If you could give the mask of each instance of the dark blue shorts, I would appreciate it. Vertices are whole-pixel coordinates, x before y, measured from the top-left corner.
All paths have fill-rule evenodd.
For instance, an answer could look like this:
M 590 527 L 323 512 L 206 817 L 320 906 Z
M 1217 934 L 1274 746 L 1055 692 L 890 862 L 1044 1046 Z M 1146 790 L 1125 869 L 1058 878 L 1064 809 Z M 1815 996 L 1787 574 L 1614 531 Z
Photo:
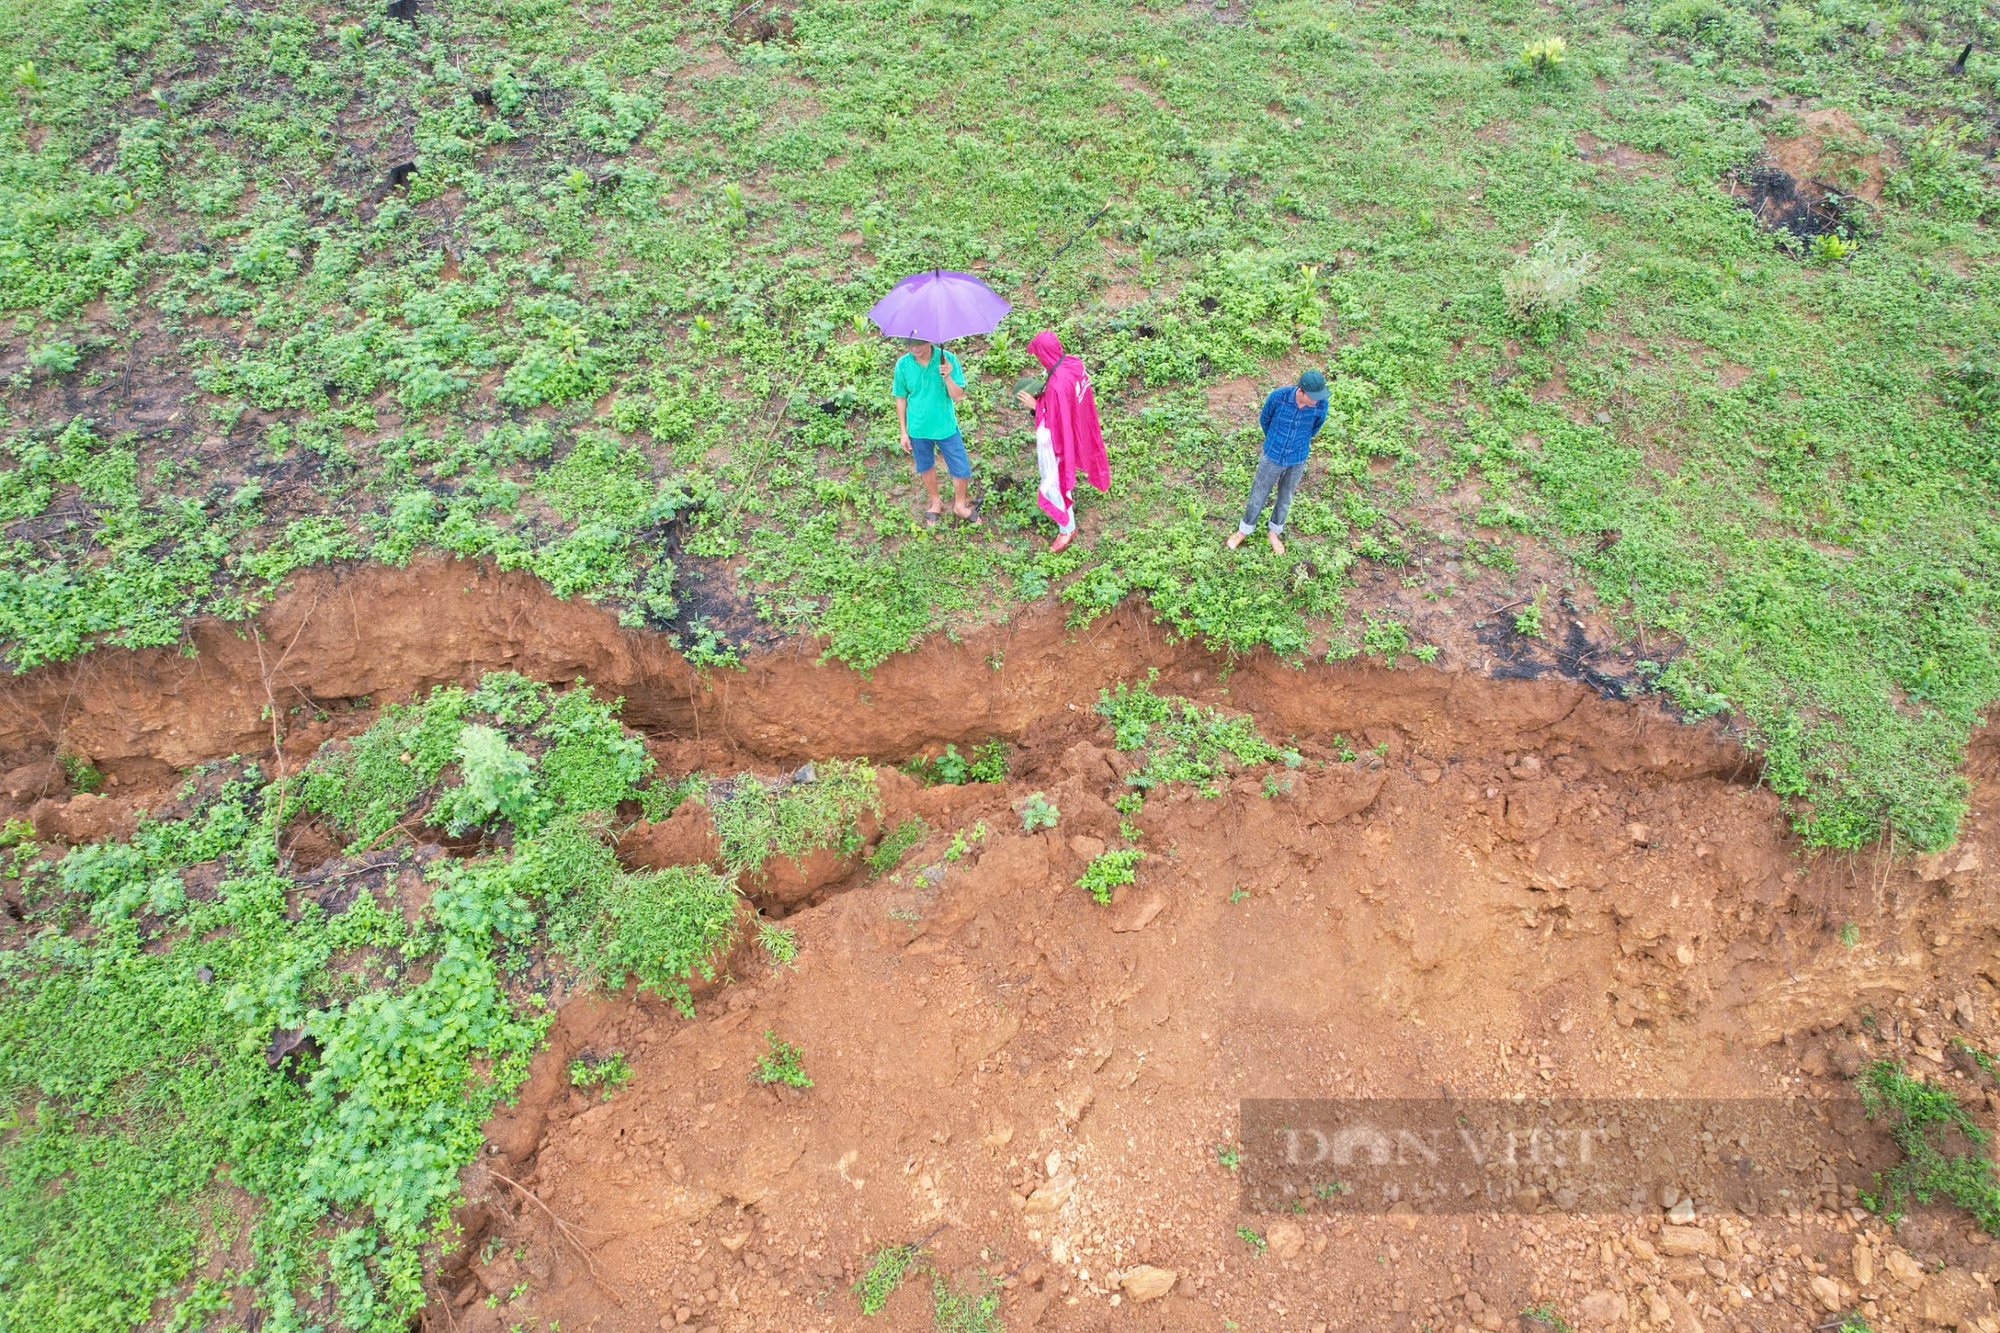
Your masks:
M 915 471 L 920 475 L 930 472 L 935 466 L 937 453 L 943 455 L 949 476 L 955 479 L 969 479 L 971 474 L 970 461 L 961 433 L 955 431 L 950 437 L 936 440 L 911 436 L 912 455 Z

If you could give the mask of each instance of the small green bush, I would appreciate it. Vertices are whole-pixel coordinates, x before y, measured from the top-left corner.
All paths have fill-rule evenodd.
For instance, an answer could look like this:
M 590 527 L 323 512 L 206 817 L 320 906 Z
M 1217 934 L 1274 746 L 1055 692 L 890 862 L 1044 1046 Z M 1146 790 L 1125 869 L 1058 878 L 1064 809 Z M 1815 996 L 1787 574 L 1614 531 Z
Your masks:
M 1021 815 L 1024 831 L 1031 832 L 1055 827 L 1060 817 L 1060 811 L 1042 792 L 1036 791 L 1017 805 L 1017 812 Z
M 568 1077 L 572 1086 L 584 1090 L 601 1089 L 605 1097 L 609 1097 L 612 1091 L 629 1081 L 632 1072 L 623 1052 L 614 1052 L 601 1057 L 587 1053 L 571 1061 L 568 1067 Z
M 1543 80 L 1554 80 L 1562 74 L 1567 60 L 1567 43 L 1561 36 L 1534 39 L 1524 44 L 1516 58 L 1509 63 L 1505 72 L 1509 81 L 1518 84 L 1525 84 Z
M 1559 217 L 1501 279 L 1508 312 L 1519 323 L 1526 326 L 1547 326 L 1562 319 L 1577 305 L 1588 284 L 1595 257 L 1568 231 L 1566 219 Z
M 721 845 L 723 863 L 733 871 L 763 867 L 774 856 L 797 858 L 824 846 L 855 852 L 861 844 L 856 822 L 863 814 L 881 812 L 873 767 L 861 761 L 827 760 L 814 765 L 810 781 L 787 776 L 768 780 L 746 773 L 708 798 Z
M 1878 1060 L 1862 1073 L 1857 1083 L 1867 1118 L 1885 1120 L 1888 1133 L 1904 1156 L 1888 1173 L 1876 1173 L 1877 1189 L 1863 1193 L 1863 1202 L 1893 1226 L 1916 1204 L 1924 1204 L 1940 1196 L 1968 1212 L 1986 1232 L 2000 1236 L 2000 1182 L 1984 1149 L 1990 1135 L 1975 1122 L 1948 1086 L 1918 1082 L 1893 1060 Z M 1946 1148 L 1953 1137 L 1966 1146 Z
M 765 1034 L 768 1046 L 768 1053 L 759 1057 L 752 1077 L 761 1084 L 782 1084 L 797 1088 L 808 1088 L 813 1086 L 812 1080 L 805 1074 L 802 1062 L 803 1052 L 799 1046 L 777 1038 L 774 1031 L 768 1029 Z
M 871 1258 L 867 1267 L 853 1287 L 859 1299 L 861 1313 L 866 1316 L 878 1314 L 919 1261 L 922 1254 L 922 1246 L 915 1244 L 881 1247 Z
M 1126 782 L 1142 790 L 1173 782 L 1199 783 L 1204 795 L 1219 795 L 1225 770 L 1224 753 L 1242 767 L 1275 762 L 1294 769 L 1304 761 L 1296 751 L 1275 745 L 1263 738 L 1249 717 L 1232 717 L 1176 696 L 1159 696 L 1150 691 L 1155 672 L 1141 685 L 1122 684 L 1101 693 L 1097 711 L 1111 722 L 1117 747 L 1125 751 L 1144 749 L 1149 760 L 1143 769 L 1127 775 Z
M 971 1287 L 957 1288 L 940 1275 L 933 1274 L 933 1327 L 936 1333 L 1005 1333 L 999 1314 L 1001 1299 L 995 1281 L 977 1277 Z
M 509 745 L 504 734 L 490 726 L 470 722 L 461 729 L 456 755 L 464 776 L 463 783 L 444 794 L 431 811 L 433 819 L 455 835 L 498 818 L 512 821 L 526 809 L 534 789 L 533 761 Z
M 796 960 L 799 947 L 795 931 L 773 922 L 759 921 L 757 933 L 757 942 L 775 966 L 789 966 Z
M 620 866 L 609 845 L 611 828 L 606 820 L 572 816 L 560 818 L 537 838 L 517 847 L 511 858 L 472 863 L 456 874 L 489 874 L 546 912 L 550 943 L 586 975 L 615 990 L 633 981 L 688 1013 L 693 1013 L 688 976 L 698 973 L 711 980 L 717 975 L 719 957 L 734 936 L 738 899 L 728 878 L 700 864 L 658 870 L 629 871 Z
M 927 785 L 961 785 L 974 782 L 996 783 L 1005 781 L 1009 774 L 1007 744 L 997 736 L 975 748 L 970 758 L 960 755 L 955 745 L 948 743 L 943 754 L 934 759 L 912 761 L 905 770 Z
M 437 687 L 423 702 L 390 706 L 362 735 L 322 750 L 304 770 L 298 799 L 358 845 L 370 846 L 400 824 L 435 823 L 454 833 L 511 825 L 516 836 L 529 838 L 561 816 L 582 811 L 610 811 L 626 800 L 643 800 L 641 786 L 655 767 L 641 740 L 617 722 L 620 701 L 601 702 L 580 684 L 562 693 L 513 673 L 493 673 L 471 694 L 456 686 Z M 454 765 L 460 781 L 444 785 Z
M 895 867 L 912 847 L 919 845 L 927 839 L 931 830 L 927 822 L 918 817 L 913 816 L 903 820 L 889 833 L 883 837 L 874 851 L 869 854 L 867 861 L 872 873 L 879 875 L 886 873 Z
M 1099 904 L 1110 904 L 1113 888 L 1134 882 L 1137 867 L 1144 854 L 1137 847 L 1105 851 L 1091 861 L 1076 884 L 1086 889 Z

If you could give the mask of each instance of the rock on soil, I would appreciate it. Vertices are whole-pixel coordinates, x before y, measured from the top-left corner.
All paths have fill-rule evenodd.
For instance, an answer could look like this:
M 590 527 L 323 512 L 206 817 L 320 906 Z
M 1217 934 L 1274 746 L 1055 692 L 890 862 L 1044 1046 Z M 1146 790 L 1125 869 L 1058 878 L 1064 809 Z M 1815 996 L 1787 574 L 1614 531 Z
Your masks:
M 1119 1279 L 1119 1286 L 1128 1299 L 1141 1303 L 1159 1299 L 1169 1294 L 1173 1289 L 1177 1276 L 1173 1271 L 1147 1265 L 1142 1265 L 1125 1271 Z

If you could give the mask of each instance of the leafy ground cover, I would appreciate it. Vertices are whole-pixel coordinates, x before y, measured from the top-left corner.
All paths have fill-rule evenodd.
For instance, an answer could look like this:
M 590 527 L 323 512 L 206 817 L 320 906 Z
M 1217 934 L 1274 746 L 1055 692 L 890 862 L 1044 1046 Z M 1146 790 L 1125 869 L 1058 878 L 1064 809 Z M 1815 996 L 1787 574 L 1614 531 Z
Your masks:
M 0 308 L 9 320 L 0 639 L 17 670 L 101 643 L 173 643 L 191 614 L 245 615 L 301 566 L 434 550 L 489 557 L 727 657 L 710 618 L 740 606 L 864 669 L 921 637 L 1055 594 L 1086 619 L 1139 592 L 1175 633 L 1298 657 L 1387 649 L 1378 572 L 1447 607 L 1475 560 L 1581 581 L 1649 639 L 1656 685 L 1687 711 L 1740 724 L 1817 842 L 1946 841 L 1963 804 L 1955 762 L 2000 679 L 1993 645 L 1996 322 L 1992 147 L 2000 21 L 1974 0 L 1646 0 L 1628 5 L 1457 4 L 905 2 L 602 7 L 586 19 L 531 0 L 483 0 L 398 20 L 370 8 L 63 0 L 14 8 L 0 45 Z M 918 528 L 886 392 L 890 356 L 860 315 L 895 276 L 935 264 L 979 270 L 1021 309 L 994 337 L 969 346 L 968 424 L 989 525 L 930 538 Z M 1003 394 L 1044 323 L 1088 359 L 1111 425 L 1114 492 L 1083 499 L 1089 541 L 1050 557 L 1037 531 L 1024 429 Z M 1332 414 L 1284 556 L 1218 549 L 1252 469 L 1255 437 L 1228 408 L 1305 362 L 1334 372 Z M 1810 237 L 1764 227 L 1730 182 L 1809 130 L 1821 146 L 1811 171 L 1852 196 L 1839 229 Z
M 635 982 L 686 1007 L 690 973 L 713 971 L 737 924 L 737 894 L 716 868 L 626 871 L 609 848 L 614 811 L 660 799 L 643 748 L 588 691 L 554 692 L 513 675 L 491 675 L 473 692 L 450 687 L 383 715 L 362 737 L 328 746 L 289 788 L 236 761 L 196 773 L 174 803 L 130 838 L 47 856 L 15 835 L 7 869 L 27 904 L 16 946 L 0 954 L 0 1325 L 53 1330 L 214 1327 L 258 1307 L 264 1329 L 402 1330 L 421 1301 L 425 1242 L 442 1233 L 490 1111 L 520 1083 L 560 990 Z M 353 837 L 336 875 L 293 870 L 273 830 L 303 808 Z M 444 858 L 405 839 L 363 854 L 397 826 L 452 825 L 480 840 L 470 856 Z M 609 1091 L 625 1078 L 622 1054 L 574 1066 L 572 1081 Z

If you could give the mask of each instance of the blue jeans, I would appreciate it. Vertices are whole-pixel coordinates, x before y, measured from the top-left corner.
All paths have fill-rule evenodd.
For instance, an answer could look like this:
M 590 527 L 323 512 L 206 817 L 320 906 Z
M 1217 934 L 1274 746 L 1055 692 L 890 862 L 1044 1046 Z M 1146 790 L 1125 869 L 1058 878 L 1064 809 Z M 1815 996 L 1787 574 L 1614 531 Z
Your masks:
M 971 475 L 970 461 L 961 433 L 955 431 L 950 437 L 935 440 L 911 436 L 912 455 L 916 473 L 921 476 L 934 470 L 937 454 L 943 454 L 948 474 L 955 479 L 969 479 Z
M 1268 526 L 1271 534 L 1282 534 L 1294 493 L 1305 472 L 1306 462 L 1288 466 L 1279 466 L 1260 456 L 1249 499 L 1238 531 L 1246 537 L 1253 532 L 1255 522 L 1275 488 L 1276 496 Z

